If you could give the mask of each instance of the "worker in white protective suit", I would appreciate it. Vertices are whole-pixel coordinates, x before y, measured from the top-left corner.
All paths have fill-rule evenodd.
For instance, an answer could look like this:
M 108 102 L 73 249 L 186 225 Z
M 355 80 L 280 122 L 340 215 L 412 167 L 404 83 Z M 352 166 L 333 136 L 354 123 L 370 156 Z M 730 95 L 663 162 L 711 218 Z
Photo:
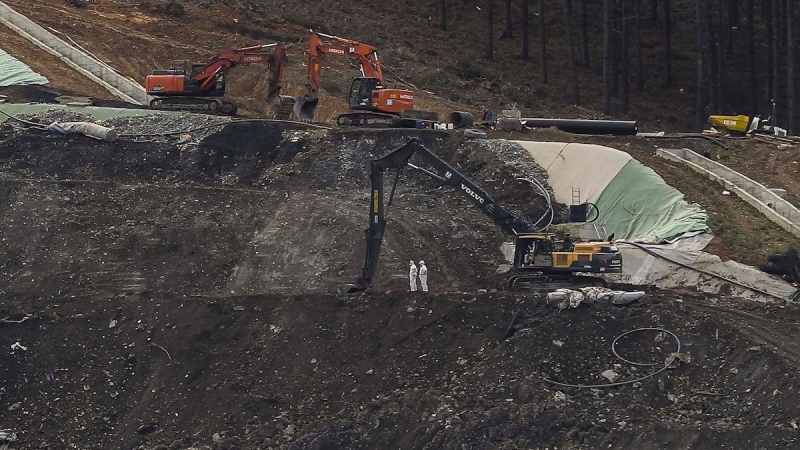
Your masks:
M 417 282 L 418 270 L 412 259 L 410 262 L 409 277 L 410 285 L 410 289 L 413 293 L 417 291 Z
M 426 266 L 424 260 L 419 260 L 419 277 L 423 292 L 428 292 L 428 288 L 427 281 L 428 271 Z

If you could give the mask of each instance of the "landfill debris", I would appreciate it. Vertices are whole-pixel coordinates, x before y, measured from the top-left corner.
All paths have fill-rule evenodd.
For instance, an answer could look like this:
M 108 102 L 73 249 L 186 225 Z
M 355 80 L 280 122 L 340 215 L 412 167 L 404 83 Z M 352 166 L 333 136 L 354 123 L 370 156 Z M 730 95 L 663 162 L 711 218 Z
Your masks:
M 17 434 L 11 430 L 7 429 L 0 429 L 0 450 L 8 450 L 10 444 L 17 441 Z
M 610 382 L 616 382 L 619 378 L 619 374 L 613 370 L 609 369 L 602 372 L 601 376 L 606 379 Z
M 575 290 L 562 288 L 548 293 L 548 301 L 557 302 L 560 309 L 576 308 L 585 301 L 601 301 L 613 304 L 619 306 L 627 305 L 643 298 L 645 295 L 645 291 L 617 291 L 606 288 L 598 287 L 586 287 Z
M 55 122 L 51 123 L 47 128 L 48 133 L 57 135 L 80 134 L 108 142 L 113 142 L 117 140 L 119 136 L 117 132 L 112 128 L 107 127 L 93 123 L 83 121 L 81 122 L 62 122 L 64 123 Z
M 109 329 L 113 329 L 117 324 L 118 323 L 117 320 L 111 320 L 108 327 Z
M 12 353 L 14 352 L 12 351 L 19 350 L 26 351 L 27 349 L 27 347 L 21 345 L 18 341 L 11 345 Z
M 665 360 L 665 365 L 671 369 L 676 368 L 683 364 L 689 364 L 692 362 L 692 358 L 690 354 L 686 353 L 673 352 L 668 355 Z

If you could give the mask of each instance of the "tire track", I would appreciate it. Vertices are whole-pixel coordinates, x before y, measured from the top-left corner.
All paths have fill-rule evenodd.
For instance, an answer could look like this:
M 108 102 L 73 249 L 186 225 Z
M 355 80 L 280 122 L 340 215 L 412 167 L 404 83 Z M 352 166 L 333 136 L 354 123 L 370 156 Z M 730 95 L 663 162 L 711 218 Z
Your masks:
M 800 325 L 781 323 L 775 320 L 737 309 L 711 305 L 697 302 L 684 302 L 689 308 L 707 313 L 736 329 L 745 337 L 753 341 L 766 343 L 771 346 L 774 353 L 780 356 L 793 367 L 800 368 L 800 344 L 797 340 L 797 336 L 800 336 Z

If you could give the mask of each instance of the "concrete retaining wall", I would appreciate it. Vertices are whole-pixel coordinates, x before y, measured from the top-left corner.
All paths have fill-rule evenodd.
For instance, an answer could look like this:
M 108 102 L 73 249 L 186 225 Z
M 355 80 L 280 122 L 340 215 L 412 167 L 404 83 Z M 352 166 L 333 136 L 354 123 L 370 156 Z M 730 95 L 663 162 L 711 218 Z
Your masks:
M 689 149 L 657 149 L 657 154 L 661 157 L 682 163 L 711 179 L 716 181 L 754 207 L 778 225 L 795 235 L 800 237 L 800 210 L 773 191 L 757 182 L 723 165 L 704 157 Z
M 44 50 L 58 57 L 67 64 L 85 75 L 105 88 L 124 101 L 137 104 L 145 104 L 149 102 L 145 89 L 140 85 L 120 75 L 108 66 L 66 42 L 11 8 L 4 3 L 0 1 L 0 21 L 13 30 Z

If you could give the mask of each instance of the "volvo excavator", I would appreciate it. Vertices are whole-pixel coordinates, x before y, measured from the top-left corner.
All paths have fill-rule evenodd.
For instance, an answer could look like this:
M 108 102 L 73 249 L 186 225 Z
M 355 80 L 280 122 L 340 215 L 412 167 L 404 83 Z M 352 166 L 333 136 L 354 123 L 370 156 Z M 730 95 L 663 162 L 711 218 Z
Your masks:
M 439 118 L 437 113 L 414 109 L 414 91 L 403 89 L 389 88 L 384 78 L 380 60 L 375 47 L 359 42 L 327 34 L 313 33 L 309 39 L 308 81 L 306 94 L 296 99 L 298 103 L 296 110 L 298 120 L 308 122 L 312 120 L 319 100 L 318 89 L 321 78 L 323 61 L 326 54 L 354 57 L 359 61 L 362 76 L 353 79 L 349 87 L 347 102 L 351 112 L 337 116 L 337 124 L 348 126 L 384 125 L 399 127 L 415 127 L 419 123 L 437 123 Z M 321 38 L 326 38 L 334 42 L 323 42 Z
M 146 90 L 148 95 L 155 96 L 150 102 L 151 109 L 198 111 L 229 115 L 235 115 L 238 108 L 234 103 L 220 100 L 213 97 L 222 97 L 226 91 L 226 80 L 227 72 L 238 65 L 261 63 L 267 64 L 269 72 L 269 90 L 266 103 L 276 109 L 276 119 L 289 119 L 295 103 L 295 98 L 280 95 L 284 67 L 287 59 L 285 46 L 280 43 L 259 45 L 223 51 L 205 63 L 189 63 L 183 62 L 180 68 L 177 63 L 167 69 L 154 69 L 151 75 L 146 76 Z M 272 47 L 272 53 L 263 51 Z
M 345 292 L 352 293 L 362 291 L 371 287 L 377 269 L 386 223 L 384 208 L 384 173 L 394 168 L 396 174 L 387 205 L 391 205 L 401 171 L 406 167 L 424 174 L 445 185 L 451 186 L 497 224 L 504 234 L 515 238 L 515 250 L 512 270 L 507 286 L 512 290 L 572 288 L 586 286 L 605 286 L 604 279 L 594 276 L 579 275 L 582 273 L 620 273 L 622 269 L 622 255 L 612 242 L 592 242 L 571 244 L 566 237 L 560 249 L 553 234 L 538 231 L 523 216 L 513 213 L 494 200 L 485 190 L 457 171 L 427 148 L 415 137 L 384 157 L 371 162 L 371 197 L 369 219 L 369 227 L 366 231 L 366 252 L 361 276 L 352 284 L 345 286 Z M 415 154 L 434 171 L 413 164 L 410 160 Z

